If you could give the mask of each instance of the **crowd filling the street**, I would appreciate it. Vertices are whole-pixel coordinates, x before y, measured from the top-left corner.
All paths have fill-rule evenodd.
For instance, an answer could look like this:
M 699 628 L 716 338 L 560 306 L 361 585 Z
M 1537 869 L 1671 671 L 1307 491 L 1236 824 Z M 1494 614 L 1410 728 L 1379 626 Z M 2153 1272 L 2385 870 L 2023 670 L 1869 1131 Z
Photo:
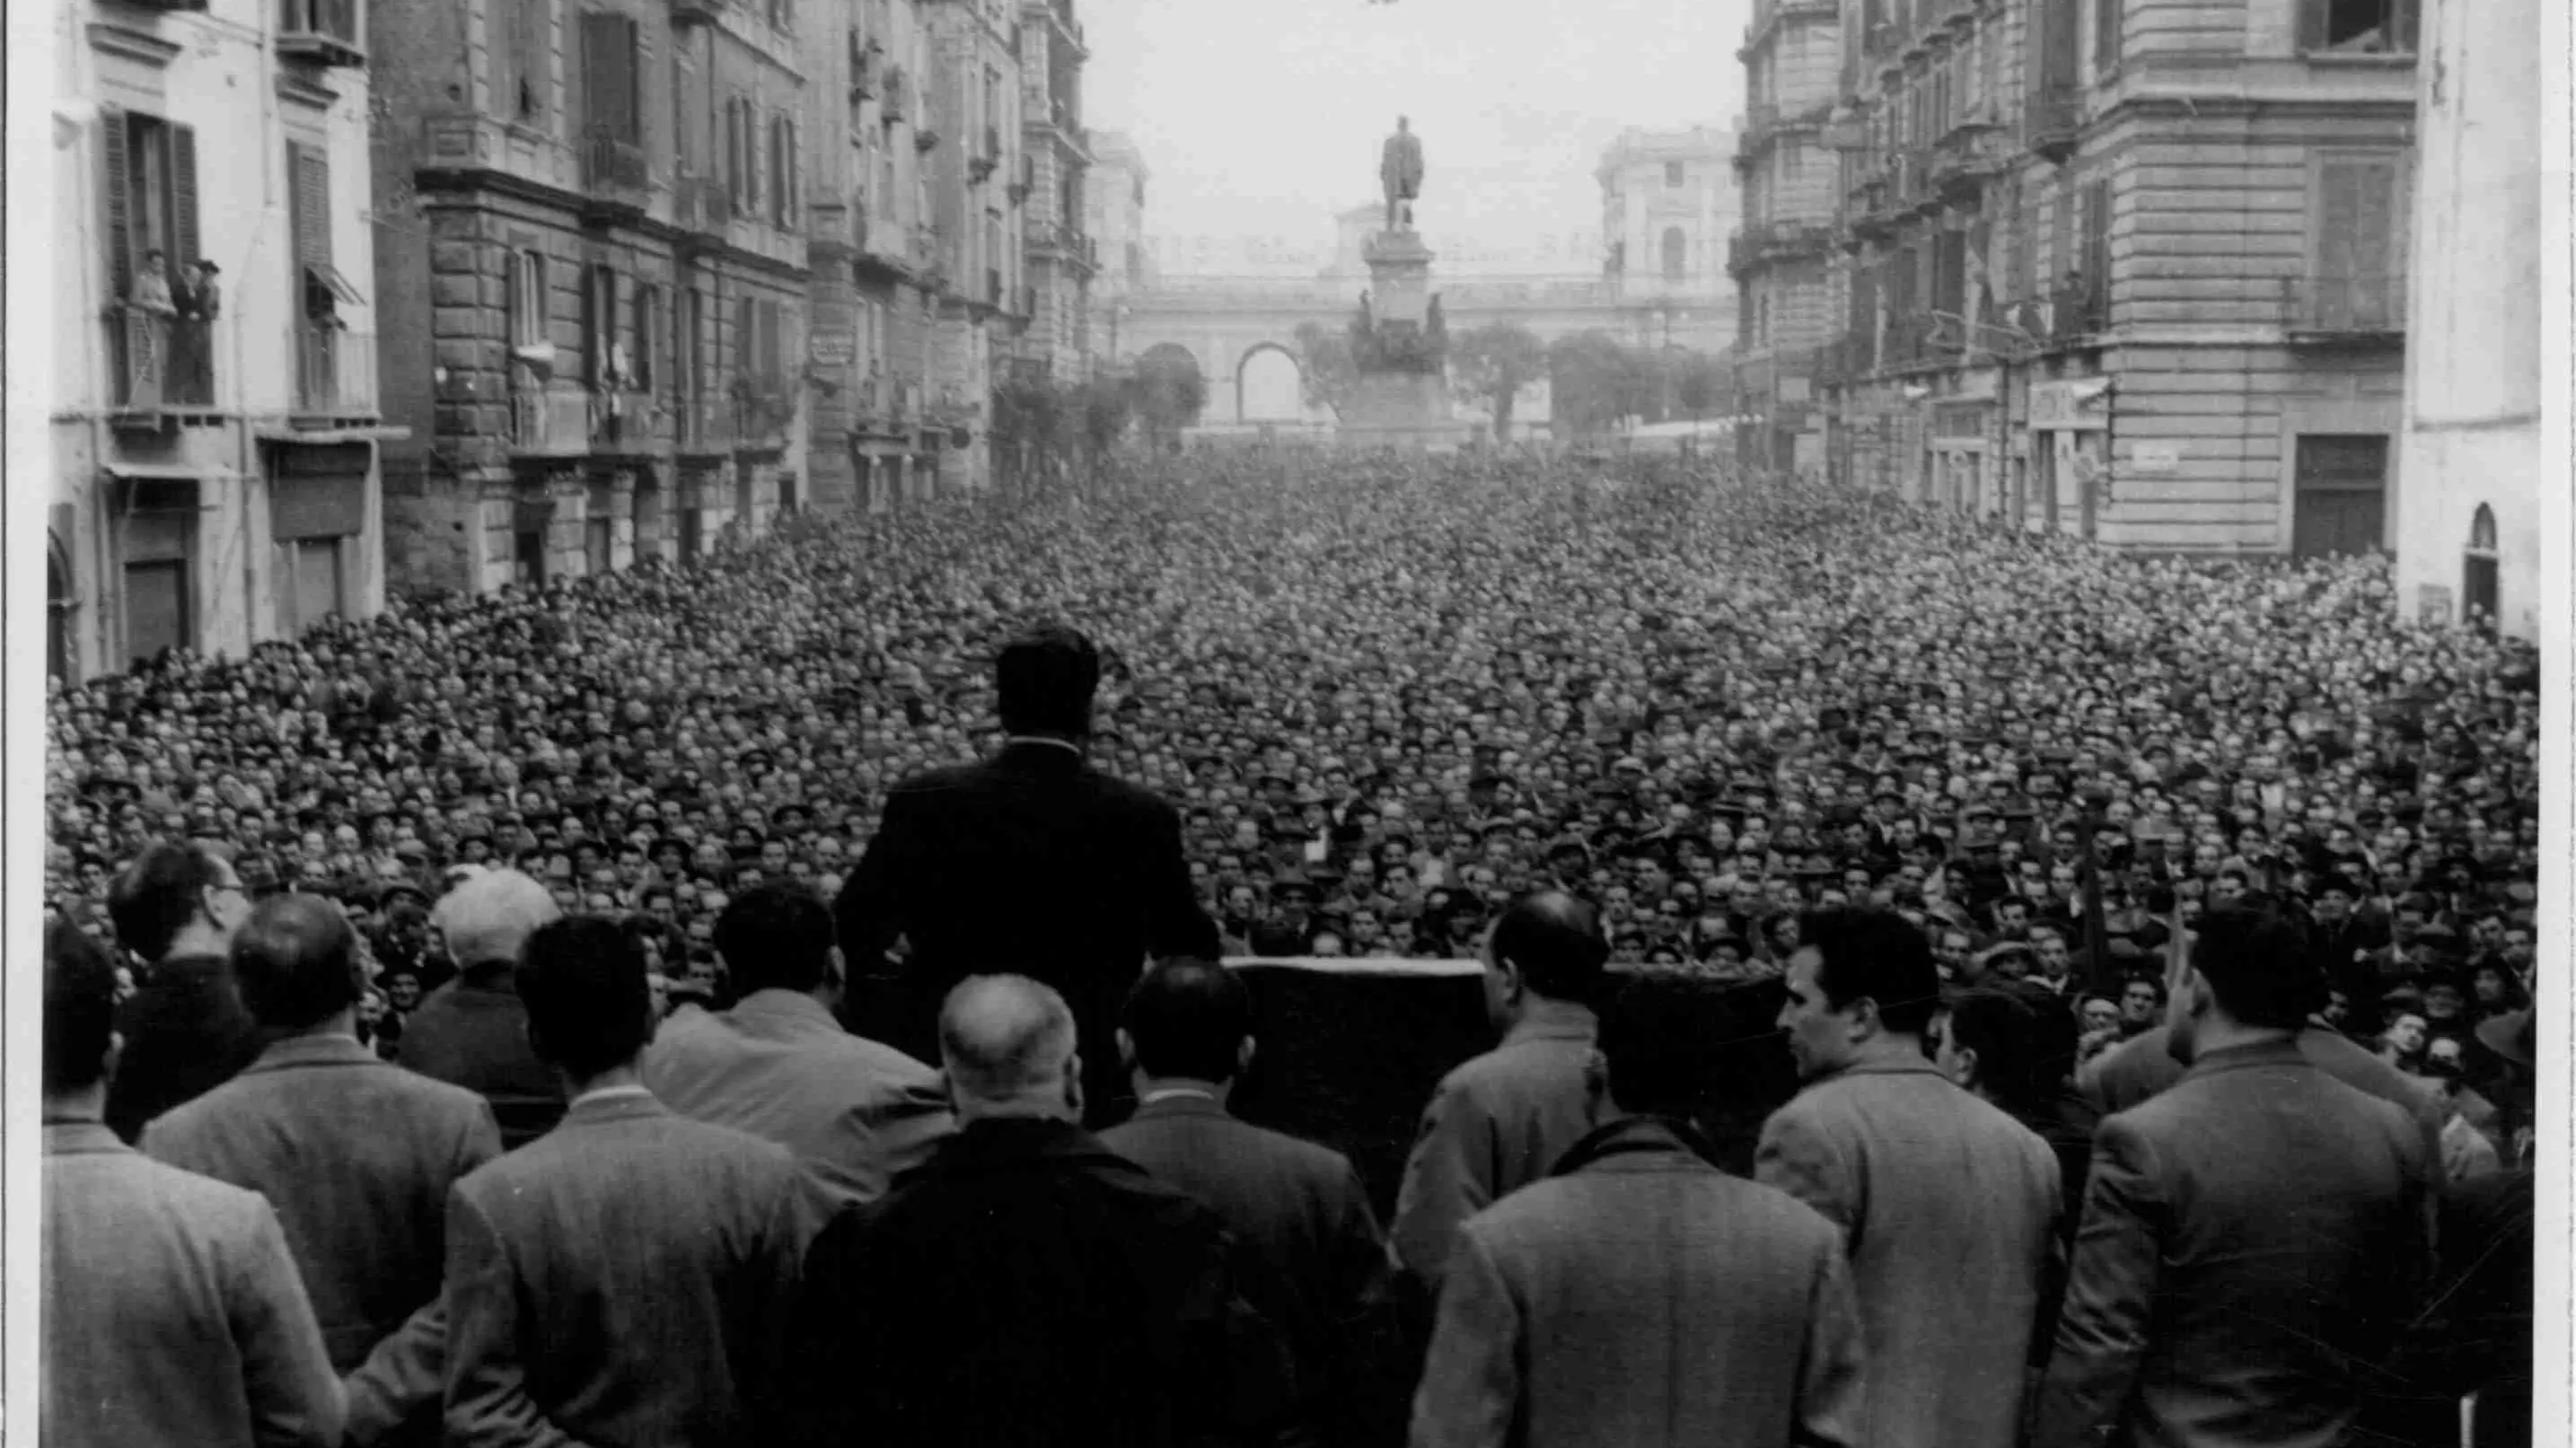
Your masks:
M 2512 637 L 2408 617 L 2384 557 L 2153 557 L 1692 456 L 1599 458 L 1490 448 L 1448 457 L 1211 450 L 1127 460 L 1083 487 L 788 524 L 707 558 L 471 596 L 419 596 L 220 659 L 182 651 L 48 694 L 44 1422 L 64 1444 L 1838 1444 L 1861 1448 L 2461 1442 L 2528 1441 L 2540 664 Z M 1283 1038 L 1263 971 L 1480 979 L 1491 1035 L 1423 1100 L 1400 1180 L 1374 1192 L 1345 1140 L 1301 1141 L 1233 1114 L 1232 1090 Z M 1797 1073 L 1740 1163 L 1715 1133 L 1748 1020 Z

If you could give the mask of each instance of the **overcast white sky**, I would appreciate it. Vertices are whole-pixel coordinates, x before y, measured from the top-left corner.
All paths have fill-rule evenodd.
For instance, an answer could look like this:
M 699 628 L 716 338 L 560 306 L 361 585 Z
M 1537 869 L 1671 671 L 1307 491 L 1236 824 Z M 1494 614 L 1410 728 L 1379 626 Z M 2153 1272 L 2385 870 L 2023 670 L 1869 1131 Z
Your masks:
M 1594 166 L 1623 127 L 1729 126 L 1742 104 L 1742 68 L 1735 58 L 1751 0 L 1343 0 L 1076 0 L 1092 55 L 1084 76 L 1086 124 L 1132 135 L 1150 167 L 1145 224 L 1166 272 L 1311 271 L 1329 252 L 1335 211 L 1377 200 L 1377 149 L 1401 113 L 1424 139 L 1426 180 L 1416 220 L 1449 271 L 1597 271 L 1600 206 Z M 1286 247 L 1296 259 L 1264 267 L 1255 243 Z

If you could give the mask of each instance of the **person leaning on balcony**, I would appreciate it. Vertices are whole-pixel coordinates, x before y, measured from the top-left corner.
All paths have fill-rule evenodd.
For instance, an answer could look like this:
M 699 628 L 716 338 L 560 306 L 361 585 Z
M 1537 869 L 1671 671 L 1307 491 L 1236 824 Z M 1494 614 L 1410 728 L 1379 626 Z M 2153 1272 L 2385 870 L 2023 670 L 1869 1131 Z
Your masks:
M 173 330 L 171 381 L 173 392 L 183 399 L 205 402 L 212 401 L 213 347 L 211 329 L 220 312 L 219 267 L 210 260 L 199 259 L 188 266 L 173 297 L 176 320 Z
M 143 324 L 134 330 L 139 341 L 132 362 L 137 402 L 156 402 L 164 377 L 163 363 L 168 351 L 167 336 L 177 310 L 171 293 L 165 251 L 153 249 L 147 251 L 142 266 L 136 275 L 127 300 L 128 314 L 141 313 Z

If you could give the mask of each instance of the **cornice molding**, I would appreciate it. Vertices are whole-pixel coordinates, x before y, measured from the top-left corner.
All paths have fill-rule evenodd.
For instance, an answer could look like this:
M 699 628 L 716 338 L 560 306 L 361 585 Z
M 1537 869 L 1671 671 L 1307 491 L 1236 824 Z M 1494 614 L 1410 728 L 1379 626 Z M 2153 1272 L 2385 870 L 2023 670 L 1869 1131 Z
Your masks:
M 185 46 L 118 22 L 92 22 L 87 28 L 88 39 L 94 49 L 158 69 L 165 69 L 184 52 Z

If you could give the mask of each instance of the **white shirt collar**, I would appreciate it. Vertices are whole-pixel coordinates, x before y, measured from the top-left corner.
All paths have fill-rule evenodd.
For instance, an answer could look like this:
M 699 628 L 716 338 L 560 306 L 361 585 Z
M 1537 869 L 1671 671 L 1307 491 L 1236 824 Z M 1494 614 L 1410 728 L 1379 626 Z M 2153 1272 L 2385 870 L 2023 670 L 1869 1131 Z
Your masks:
M 571 1105 L 579 1105 L 583 1103 L 635 1097 L 651 1097 L 651 1091 L 639 1082 L 600 1088 L 582 1094 L 574 1099 Z
M 1040 745 L 1062 749 L 1081 757 L 1083 751 L 1080 746 L 1067 740 L 1047 736 L 1005 735 L 1005 745 Z
M 1217 1099 L 1212 1091 L 1196 1087 L 1170 1087 L 1146 1093 L 1139 1101 L 1140 1106 L 1150 1105 L 1164 1100 L 1191 1097 L 1213 1101 Z

